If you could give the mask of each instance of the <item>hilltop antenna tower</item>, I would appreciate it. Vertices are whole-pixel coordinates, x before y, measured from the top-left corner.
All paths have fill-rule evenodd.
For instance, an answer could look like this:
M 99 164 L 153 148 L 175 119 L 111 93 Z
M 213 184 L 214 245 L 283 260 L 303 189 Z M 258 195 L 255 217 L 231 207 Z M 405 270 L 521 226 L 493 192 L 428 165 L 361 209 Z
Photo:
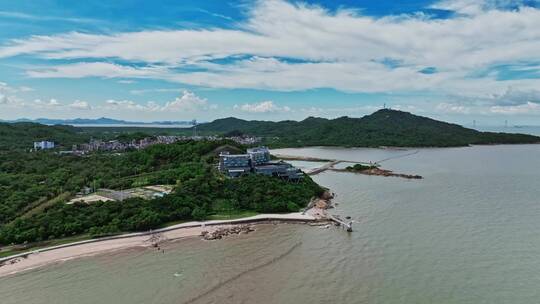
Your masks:
M 508 120 L 505 120 L 505 128 L 508 128 Z
M 193 137 L 197 137 L 197 120 L 195 119 L 192 120 L 193 130 Z
M 473 120 L 473 128 L 476 128 L 476 120 Z

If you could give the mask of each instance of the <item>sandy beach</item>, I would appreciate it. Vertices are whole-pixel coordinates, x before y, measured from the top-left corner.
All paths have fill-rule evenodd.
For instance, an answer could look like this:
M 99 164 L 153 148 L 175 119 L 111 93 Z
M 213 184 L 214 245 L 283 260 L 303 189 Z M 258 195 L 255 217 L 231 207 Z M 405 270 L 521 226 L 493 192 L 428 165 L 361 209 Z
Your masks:
M 36 250 L 23 255 L 0 259 L 0 263 L 4 263 L 0 268 L 0 277 L 5 276 L 23 271 L 45 266 L 50 264 L 93 255 L 111 252 L 113 251 L 137 247 L 149 247 L 154 245 L 156 236 L 159 236 L 159 242 L 163 242 L 175 240 L 188 237 L 200 236 L 202 232 L 221 228 L 226 226 L 250 223 L 262 223 L 270 221 L 293 221 L 304 222 L 315 221 L 317 218 L 309 214 L 295 213 L 288 214 L 262 214 L 250 217 L 232 220 L 219 220 L 200 222 L 189 222 L 147 232 L 137 233 L 133 233 L 101 239 L 95 239 L 78 242 Z

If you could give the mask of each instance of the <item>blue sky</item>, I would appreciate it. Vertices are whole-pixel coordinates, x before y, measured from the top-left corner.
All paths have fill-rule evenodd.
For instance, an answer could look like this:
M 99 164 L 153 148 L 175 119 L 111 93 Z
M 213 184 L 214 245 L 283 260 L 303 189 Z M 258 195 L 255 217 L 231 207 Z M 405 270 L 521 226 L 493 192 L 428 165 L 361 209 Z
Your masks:
M 334 117 L 367 115 L 385 105 L 419 114 L 469 125 L 474 120 L 486 124 L 540 124 L 540 1 L 532 0 L 290 1 L 279 0 L 257 1 L 60 1 L 56 0 L 28 1 L 0 0 L 0 27 L 7 30 L 0 31 L 0 119 L 33 118 L 96 118 L 102 116 L 140 121 L 197 119 L 206 120 L 229 116 L 266 120 L 302 119 L 308 116 Z

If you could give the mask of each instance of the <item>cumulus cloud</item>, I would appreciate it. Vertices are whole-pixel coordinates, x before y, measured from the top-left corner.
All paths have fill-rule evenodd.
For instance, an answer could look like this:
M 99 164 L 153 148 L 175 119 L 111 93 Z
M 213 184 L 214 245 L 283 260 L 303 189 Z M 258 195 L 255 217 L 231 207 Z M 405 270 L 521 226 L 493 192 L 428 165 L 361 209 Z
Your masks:
M 118 100 L 110 99 L 105 101 L 105 105 L 104 108 L 109 109 L 118 109 L 142 111 L 154 111 L 159 110 L 159 106 L 153 102 L 149 102 L 145 104 L 140 104 L 130 100 Z
M 118 100 L 110 99 L 105 101 L 104 108 L 111 109 L 120 109 L 140 111 L 150 111 L 157 112 L 155 111 L 168 112 L 192 112 L 204 110 L 212 110 L 217 108 L 217 105 L 211 104 L 208 103 L 207 99 L 200 97 L 193 92 L 184 89 L 179 97 L 162 105 L 157 104 L 156 102 L 150 101 L 144 104 L 138 103 L 131 100 Z
M 18 107 L 24 105 L 23 100 L 17 96 L 17 93 L 22 93 L 32 91 L 33 89 L 25 86 L 19 87 L 15 87 L 11 86 L 4 82 L 0 82 L 0 105 L 7 106 L 13 106 Z
M 273 101 L 261 101 L 263 102 L 249 104 L 249 103 L 244 104 L 240 105 L 234 105 L 234 110 L 239 110 L 244 112 L 257 113 L 283 112 L 288 112 L 292 110 L 289 107 L 285 106 L 282 107 L 275 105 Z
M 89 102 L 79 100 L 75 100 L 74 102 L 68 105 L 70 108 L 82 110 L 90 110 L 91 108 L 91 106 L 87 103 Z
M 198 96 L 192 92 L 184 90 L 181 96 L 172 101 L 166 103 L 162 110 L 171 111 L 190 111 L 203 110 L 208 109 L 209 105 L 207 100 Z
M 49 100 L 48 101 L 39 99 L 35 99 L 33 102 L 34 105 L 42 107 L 57 107 L 62 105 L 54 98 Z

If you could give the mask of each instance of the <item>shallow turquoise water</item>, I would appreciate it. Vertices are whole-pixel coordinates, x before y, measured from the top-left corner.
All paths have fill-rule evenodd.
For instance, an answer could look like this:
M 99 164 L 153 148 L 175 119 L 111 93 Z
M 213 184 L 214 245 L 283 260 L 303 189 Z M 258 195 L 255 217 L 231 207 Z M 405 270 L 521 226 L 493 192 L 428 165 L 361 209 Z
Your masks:
M 540 145 L 520 145 L 441 149 L 422 149 L 416 154 L 398 158 L 413 151 L 329 148 L 284 149 L 279 153 L 362 161 L 373 161 L 396 157 L 381 164 L 397 172 L 424 175 L 424 180 L 407 180 L 396 178 L 358 175 L 349 173 L 326 172 L 315 177 L 316 181 L 337 193 L 338 208 L 333 212 L 353 216 L 355 232 L 349 234 L 336 228 L 324 229 L 300 225 L 261 225 L 255 233 L 214 242 L 204 242 L 196 238 L 168 244 L 164 255 L 151 250 L 138 249 L 71 261 L 5 278 L 0 278 L 0 303 L 280 303 L 536 303 L 540 297 L 540 169 Z

